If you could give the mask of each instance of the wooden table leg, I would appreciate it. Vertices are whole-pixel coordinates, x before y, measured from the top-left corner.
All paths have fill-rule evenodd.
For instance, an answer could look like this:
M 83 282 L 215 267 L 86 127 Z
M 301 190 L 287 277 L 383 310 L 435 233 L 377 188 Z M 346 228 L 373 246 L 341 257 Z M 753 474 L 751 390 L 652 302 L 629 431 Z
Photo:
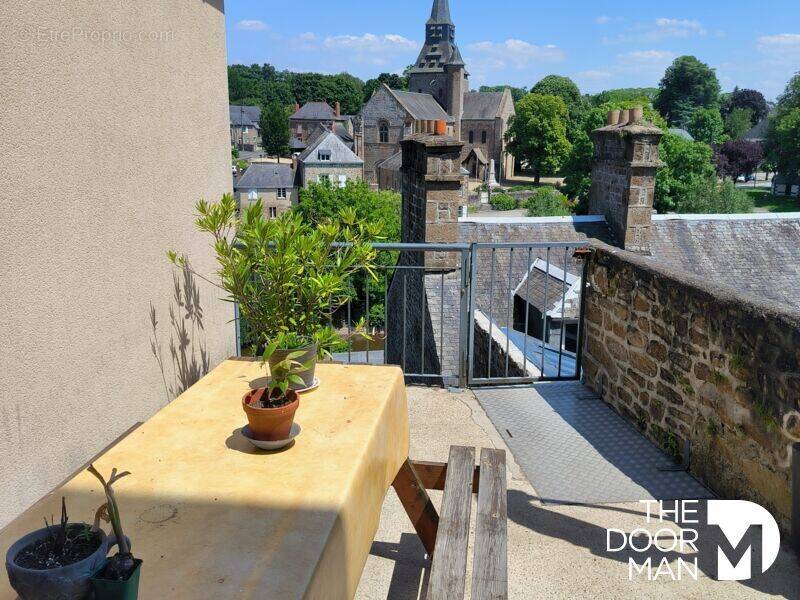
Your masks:
M 392 484 L 428 555 L 432 557 L 438 529 L 439 516 L 410 460 L 406 459 Z

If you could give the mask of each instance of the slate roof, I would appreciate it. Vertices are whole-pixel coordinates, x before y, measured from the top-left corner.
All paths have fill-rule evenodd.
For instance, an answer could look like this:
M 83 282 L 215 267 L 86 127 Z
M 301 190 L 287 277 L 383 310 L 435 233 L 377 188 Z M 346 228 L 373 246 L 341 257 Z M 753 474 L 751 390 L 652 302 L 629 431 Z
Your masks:
M 391 93 L 411 116 L 413 118 L 417 120 L 444 120 L 450 123 L 454 122 L 453 117 L 449 116 L 446 112 L 430 94 L 403 91 L 390 89 Z
M 651 232 L 652 260 L 671 265 L 718 284 L 732 288 L 755 299 L 767 299 L 800 309 L 800 214 L 788 213 L 784 215 L 776 214 L 727 215 L 696 215 L 684 216 L 662 215 L 654 216 Z
M 464 96 L 464 103 L 463 120 L 491 120 L 499 116 L 501 106 L 504 94 L 504 92 L 467 92 Z
M 396 171 L 400 171 L 402 164 L 402 151 L 401 151 L 377 163 L 376 164 L 376 169 L 379 168 Z
M 450 14 L 449 4 L 448 0 L 434 0 L 430 18 L 427 24 L 443 24 L 454 25 Z
M 259 125 L 261 111 L 259 107 L 253 106 L 229 105 L 230 122 L 232 126 L 252 126 L 257 128 Z
M 343 165 L 362 165 L 364 161 L 345 145 L 345 144 L 338 136 L 329 130 L 325 129 L 314 139 L 309 141 L 309 145 L 303 153 L 298 157 L 298 161 L 307 164 L 321 164 L 328 165 L 332 164 Z M 318 161 L 318 150 L 325 150 L 330 151 L 331 155 L 330 161 Z
M 750 141 L 763 141 L 766 137 L 769 126 L 769 118 L 763 118 L 746 133 L 742 137 L 742 139 Z
M 564 312 L 567 319 L 577 319 L 579 315 L 580 276 L 568 271 L 565 279 L 563 269 L 552 263 L 548 266 L 545 260 L 536 258 L 527 276 L 523 277 L 516 290 L 516 294 L 532 306 L 554 318 L 560 318 L 562 313 L 562 296 Z
M 690 141 L 694 141 L 694 137 L 686 130 L 681 128 L 669 128 L 669 132 L 673 134 L 683 138 Z
M 294 188 L 295 174 L 291 164 L 253 163 L 235 185 L 235 190 L 269 189 L 286 188 Z
M 334 109 L 329 106 L 326 102 L 307 102 L 289 118 L 292 120 L 312 120 L 329 121 L 336 118 Z

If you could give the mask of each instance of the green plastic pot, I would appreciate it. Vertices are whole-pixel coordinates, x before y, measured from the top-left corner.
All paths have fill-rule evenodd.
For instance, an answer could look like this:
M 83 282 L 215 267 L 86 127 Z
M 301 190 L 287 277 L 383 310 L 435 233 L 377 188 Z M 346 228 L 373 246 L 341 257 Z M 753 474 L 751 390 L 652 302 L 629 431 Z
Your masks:
M 143 561 L 140 559 L 135 559 L 135 569 L 129 578 L 124 581 L 120 581 L 100 579 L 98 577 L 105 567 L 105 562 L 102 566 L 91 578 L 90 580 L 94 590 L 94 600 L 137 600 L 141 567 Z

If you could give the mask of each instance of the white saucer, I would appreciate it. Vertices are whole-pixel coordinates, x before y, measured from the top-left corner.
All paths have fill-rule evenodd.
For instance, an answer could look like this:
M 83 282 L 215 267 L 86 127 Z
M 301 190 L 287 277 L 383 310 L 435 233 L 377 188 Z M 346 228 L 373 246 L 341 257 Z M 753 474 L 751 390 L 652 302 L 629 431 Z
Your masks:
M 301 432 L 301 426 L 297 423 L 293 423 L 289 438 L 284 440 L 274 441 L 262 441 L 253 439 L 249 425 L 244 426 L 241 431 L 243 436 L 252 444 L 259 449 L 268 450 L 276 450 L 281 449 L 289 445 Z

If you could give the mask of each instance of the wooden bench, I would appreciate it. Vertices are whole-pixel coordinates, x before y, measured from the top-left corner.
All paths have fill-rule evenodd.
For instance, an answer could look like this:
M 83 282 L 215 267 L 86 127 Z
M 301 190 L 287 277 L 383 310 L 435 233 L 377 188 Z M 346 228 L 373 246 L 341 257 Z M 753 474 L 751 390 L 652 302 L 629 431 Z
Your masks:
M 473 492 L 478 495 L 471 591 L 472 600 L 501 600 L 507 598 L 507 495 L 505 451 L 482 448 L 480 456 L 480 465 L 475 467 L 475 448 L 454 446 L 450 448 L 449 463 L 433 463 L 408 460 L 395 479 L 394 486 L 432 561 L 431 573 L 428 588 L 428 600 L 447 600 L 463 598 L 465 594 L 472 498 Z M 427 494 L 429 489 L 444 490 L 440 518 Z

